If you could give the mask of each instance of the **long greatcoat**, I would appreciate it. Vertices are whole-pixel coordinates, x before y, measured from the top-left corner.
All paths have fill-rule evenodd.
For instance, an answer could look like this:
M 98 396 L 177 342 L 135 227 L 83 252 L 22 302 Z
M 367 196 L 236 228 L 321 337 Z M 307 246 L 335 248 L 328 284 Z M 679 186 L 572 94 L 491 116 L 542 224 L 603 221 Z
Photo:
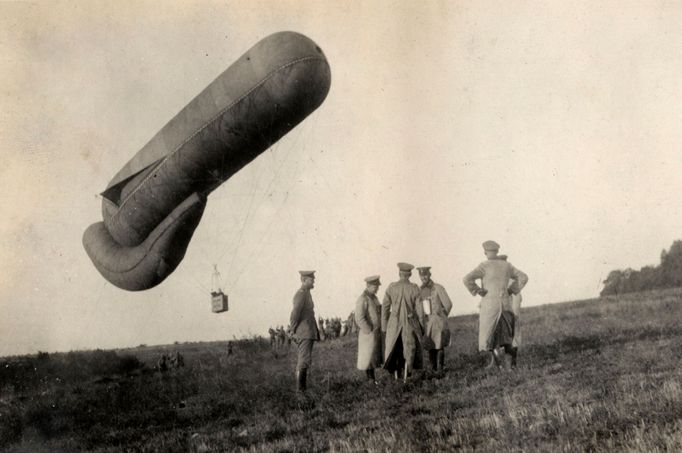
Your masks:
M 476 295 L 481 288 L 487 290 L 487 294 L 482 298 L 480 305 L 479 328 L 479 351 L 491 351 L 494 332 L 503 310 L 508 310 L 511 305 L 511 300 L 508 289 L 514 294 L 518 294 L 526 284 L 529 276 L 515 268 L 510 262 L 495 258 L 486 260 L 480 264 L 471 272 L 464 277 L 463 282 L 472 295 Z M 481 279 L 480 288 L 475 281 Z
M 450 331 L 447 322 L 448 315 L 452 307 L 452 303 L 448 295 L 443 286 L 432 281 L 427 285 L 423 285 L 421 289 L 420 299 L 422 302 L 428 298 L 431 308 L 431 314 L 426 316 L 426 329 L 423 346 L 427 349 L 442 349 L 450 344 Z
M 293 338 L 298 340 L 311 339 L 309 340 L 319 341 L 320 337 L 315 317 L 313 301 L 309 290 L 301 288 L 296 293 L 293 299 L 293 307 L 290 318 L 290 325 Z
M 520 311 L 522 299 L 521 293 L 511 295 L 511 310 L 514 315 L 514 336 L 512 346 L 515 347 L 519 347 L 521 343 L 521 330 Z
M 355 321 L 359 325 L 358 342 L 358 350 L 357 369 L 362 370 L 373 369 L 378 367 L 382 364 L 381 347 L 382 343 L 381 330 L 381 305 L 375 295 L 364 291 L 357 301 L 355 309 Z
M 423 332 L 420 322 L 424 315 L 422 306 L 419 300 L 420 291 L 418 286 L 406 279 L 391 283 L 387 288 L 382 305 L 382 331 L 386 333 L 384 359 L 384 368 L 391 372 L 395 371 L 393 359 L 398 338 L 402 339 L 402 350 L 405 361 L 406 370 L 419 369 L 423 366 L 421 339 Z

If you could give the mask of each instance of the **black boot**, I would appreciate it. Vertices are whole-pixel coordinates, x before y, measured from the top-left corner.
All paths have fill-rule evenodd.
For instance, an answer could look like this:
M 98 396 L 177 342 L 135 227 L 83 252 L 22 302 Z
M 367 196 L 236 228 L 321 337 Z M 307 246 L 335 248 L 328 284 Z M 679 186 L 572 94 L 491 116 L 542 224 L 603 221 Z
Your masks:
M 511 364 L 512 368 L 516 368 L 517 364 L 517 358 L 518 348 L 516 347 L 512 347 L 511 350 L 510 354 L 511 356 Z
M 307 387 L 307 369 L 302 369 L 297 371 L 296 375 L 297 381 L 297 386 L 296 390 L 299 392 L 305 392 Z
M 377 384 L 376 378 L 375 377 L 375 373 L 374 369 L 368 369 L 367 371 L 366 369 L 366 374 L 367 378 L 371 384 L 372 383 Z
M 428 351 L 429 353 L 429 359 L 433 371 L 437 371 L 438 365 L 438 350 L 432 349 Z
M 438 371 L 444 371 L 444 351 L 443 349 L 439 349 L 437 353 L 437 359 Z

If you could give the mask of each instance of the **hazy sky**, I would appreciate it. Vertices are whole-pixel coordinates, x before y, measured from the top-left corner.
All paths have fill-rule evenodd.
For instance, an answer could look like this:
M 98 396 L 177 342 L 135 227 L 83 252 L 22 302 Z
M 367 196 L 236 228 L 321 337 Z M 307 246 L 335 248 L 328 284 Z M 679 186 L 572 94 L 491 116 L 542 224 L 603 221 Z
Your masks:
M 364 286 L 363 277 L 380 273 L 384 286 L 397 278 L 397 261 L 432 266 L 434 280 L 445 286 L 454 302 L 453 314 L 475 312 L 478 302 L 463 289 L 462 277 L 483 259 L 481 241 L 498 240 L 511 262 L 530 276 L 523 303 L 533 305 L 597 296 L 608 270 L 658 263 L 660 251 L 682 236 L 682 161 L 682 5 L 678 2 L 415 1 L 329 2 L 292 0 L 264 2 L 148 2 L 0 3 L 0 264 L 0 355 L 232 338 L 265 333 L 270 325 L 287 324 L 300 269 L 317 269 L 316 314 L 347 317 Z M 181 266 L 158 287 L 142 292 L 125 292 L 106 282 L 94 268 L 80 243 L 84 229 L 101 218 L 101 192 L 116 172 L 174 115 L 220 73 L 261 38 L 281 30 L 297 31 L 313 39 L 324 50 L 332 69 L 332 89 L 322 106 L 276 145 L 214 192 Z M 228 313 L 210 313 L 212 264 L 217 264 L 231 305 Z

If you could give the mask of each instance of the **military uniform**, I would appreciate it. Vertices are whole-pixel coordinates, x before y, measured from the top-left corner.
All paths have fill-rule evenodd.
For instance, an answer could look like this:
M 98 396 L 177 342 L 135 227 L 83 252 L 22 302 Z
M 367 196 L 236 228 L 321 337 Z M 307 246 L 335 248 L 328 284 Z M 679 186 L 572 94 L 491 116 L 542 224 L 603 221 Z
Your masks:
M 514 333 L 513 337 L 512 346 L 515 350 L 514 355 L 516 354 L 516 350 L 521 343 L 521 337 L 522 339 L 521 330 L 520 311 L 522 300 L 522 296 L 520 292 L 516 294 L 511 294 L 510 306 L 503 307 L 503 311 L 512 311 L 514 318 Z M 507 259 L 507 255 L 499 255 L 499 258 L 506 261 Z
M 479 351 L 491 351 L 502 345 L 511 343 L 513 335 L 513 315 L 507 307 L 511 307 L 511 294 L 518 294 L 528 282 L 528 276 L 508 262 L 495 256 L 481 263 L 471 272 L 464 277 L 463 282 L 472 295 L 483 295 L 480 305 L 479 330 Z M 487 241 L 483 244 L 484 250 L 495 252 L 499 249 L 499 245 L 491 241 Z M 481 280 L 480 288 L 475 280 Z
M 422 369 L 422 348 L 421 339 L 423 331 L 420 321 L 423 317 L 423 310 L 419 299 L 420 291 L 417 285 L 409 281 L 409 276 L 405 277 L 401 276 L 399 281 L 391 283 L 386 290 L 382 306 L 382 330 L 385 334 L 384 368 L 390 372 L 399 372 L 403 369 L 406 377 L 414 369 Z M 398 267 L 402 272 L 409 272 L 415 267 L 406 263 L 399 263 Z
M 425 312 L 425 334 L 423 338 L 423 345 L 425 349 L 429 350 L 429 356 L 433 370 L 438 369 L 442 370 L 444 366 L 444 353 L 443 349 L 450 344 L 450 332 L 447 321 L 448 316 L 452 307 L 452 303 L 444 287 L 434 282 L 430 278 L 430 267 L 420 267 L 419 270 L 420 275 L 429 275 L 429 281 L 421 286 L 420 291 L 420 299 L 422 302 L 422 306 L 429 306 L 430 315 Z
M 320 337 L 316 321 L 314 310 L 314 304 L 309 289 L 303 287 L 295 293 L 293 300 L 293 308 L 290 318 L 291 333 L 293 338 L 297 345 L 298 350 L 297 365 L 297 386 L 299 390 L 305 390 L 307 374 L 307 369 L 311 366 L 312 360 L 312 352 L 314 341 L 319 341 Z M 300 271 L 301 277 L 310 277 L 314 278 L 314 271 Z
M 360 370 L 372 370 L 382 365 L 381 346 L 382 341 L 381 330 L 381 306 L 376 295 L 365 290 L 358 299 L 355 307 L 356 321 L 359 327 L 358 340 L 358 349 L 357 368 Z M 365 280 L 370 283 L 380 284 L 378 276 L 375 278 L 369 277 Z
M 520 312 L 522 297 L 521 293 L 512 295 L 512 303 L 511 310 L 514 315 L 515 321 L 514 339 L 512 345 L 516 348 L 520 346 L 522 337 L 521 332 Z

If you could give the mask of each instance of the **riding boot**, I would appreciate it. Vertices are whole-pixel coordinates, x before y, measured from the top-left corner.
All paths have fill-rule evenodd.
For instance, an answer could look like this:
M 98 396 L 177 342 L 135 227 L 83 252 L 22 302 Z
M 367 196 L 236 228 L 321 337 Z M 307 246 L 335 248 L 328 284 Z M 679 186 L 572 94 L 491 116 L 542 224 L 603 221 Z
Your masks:
M 445 350 L 441 349 L 437 351 L 437 359 L 438 371 L 443 371 L 444 369 L 444 351 Z
M 302 370 L 298 370 L 296 375 L 297 379 L 297 391 L 300 392 L 305 392 L 307 387 L 307 369 L 300 369 Z
M 437 356 L 438 351 L 434 349 L 432 349 L 428 351 L 429 355 L 429 359 L 433 371 L 436 371 L 438 367 Z
M 501 350 L 496 348 L 494 349 L 493 350 L 493 355 L 495 363 L 497 367 L 497 368 L 502 369 L 505 367 L 505 356 L 504 349 Z

